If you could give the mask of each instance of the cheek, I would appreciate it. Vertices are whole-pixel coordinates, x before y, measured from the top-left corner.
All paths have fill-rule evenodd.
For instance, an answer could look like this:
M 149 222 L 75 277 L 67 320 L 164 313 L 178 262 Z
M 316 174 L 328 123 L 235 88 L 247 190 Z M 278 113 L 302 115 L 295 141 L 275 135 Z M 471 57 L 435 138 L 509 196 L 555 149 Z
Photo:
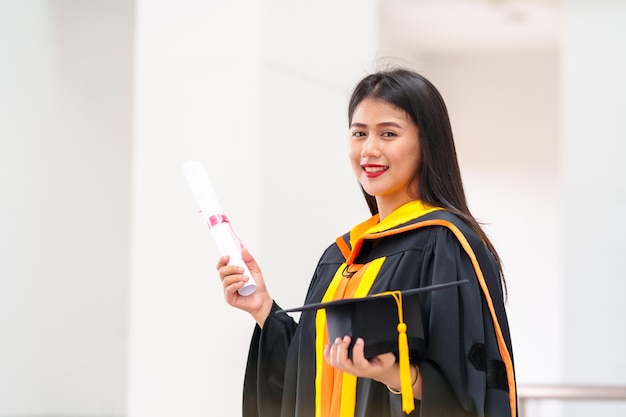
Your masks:
M 421 165 L 422 156 L 421 153 L 421 149 L 417 145 L 406 150 L 405 154 L 410 156 L 410 157 L 414 162 L 415 165 Z
M 403 153 L 396 155 L 404 164 L 405 174 L 412 177 L 419 176 L 419 174 L 422 162 L 421 159 L 421 152 L 413 148 L 408 148 L 410 149 L 405 149 Z
M 352 164 L 360 164 L 361 149 L 358 143 L 353 142 L 349 142 L 348 147 L 348 155 L 350 160 Z

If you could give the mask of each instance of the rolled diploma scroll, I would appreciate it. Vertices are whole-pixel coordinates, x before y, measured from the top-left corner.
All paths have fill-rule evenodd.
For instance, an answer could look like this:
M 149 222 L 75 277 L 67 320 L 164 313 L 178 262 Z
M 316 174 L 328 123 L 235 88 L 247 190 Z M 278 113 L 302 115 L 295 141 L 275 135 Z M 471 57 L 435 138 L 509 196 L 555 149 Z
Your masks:
M 228 219 L 224 214 L 218 200 L 213 187 L 203 166 L 200 161 L 189 161 L 183 165 L 183 171 L 200 208 L 200 211 L 204 217 L 211 231 L 219 252 L 221 256 L 229 255 L 229 265 L 237 265 L 244 269 L 243 275 L 247 275 L 249 279 L 242 288 L 238 290 L 240 295 L 245 296 L 252 294 L 256 289 L 256 284 L 248 268 L 241 257 L 241 251 L 243 245 L 235 233 Z

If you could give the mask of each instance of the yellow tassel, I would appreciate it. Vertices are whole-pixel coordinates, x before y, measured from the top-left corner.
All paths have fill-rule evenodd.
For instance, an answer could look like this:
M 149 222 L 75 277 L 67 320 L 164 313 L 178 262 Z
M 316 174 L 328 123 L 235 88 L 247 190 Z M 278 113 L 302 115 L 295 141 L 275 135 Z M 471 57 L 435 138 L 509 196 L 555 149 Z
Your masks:
M 397 325 L 398 335 L 399 358 L 400 380 L 401 384 L 400 391 L 402 398 L 402 410 L 407 414 L 411 413 L 415 408 L 414 403 L 413 389 L 411 380 L 410 369 L 409 351 L 408 346 L 407 327 L 403 319 L 402 295 L 400 291 L 389 291 L 377 294 L 378 295 L 390 295 L 394 297 L 398 308 L 398 314 L 399 324 Z
M 408 414 L 414 410 L 414 404 L 413 389 L 411 379 L 408 346 L 408 340 L 406 332 L 407 328 L 406 323 L 399 323 L 397 327 L 399 334 L 398 340 L 399 350 L 399 362 L 401 386 L 402 402 L 402 408 L 405 413 Z

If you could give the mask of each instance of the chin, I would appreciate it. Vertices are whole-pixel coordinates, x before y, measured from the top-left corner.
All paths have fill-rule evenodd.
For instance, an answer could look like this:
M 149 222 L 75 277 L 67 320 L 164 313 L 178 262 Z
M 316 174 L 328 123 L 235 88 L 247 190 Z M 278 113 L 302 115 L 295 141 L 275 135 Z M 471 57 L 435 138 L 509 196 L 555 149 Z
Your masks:
M 374 189 L 375 190 L 364 188 L 363 188 L 367 194 L 368 194 L 373 197 L 375 197 L 377 198 L 381 196 L 381 193 Z

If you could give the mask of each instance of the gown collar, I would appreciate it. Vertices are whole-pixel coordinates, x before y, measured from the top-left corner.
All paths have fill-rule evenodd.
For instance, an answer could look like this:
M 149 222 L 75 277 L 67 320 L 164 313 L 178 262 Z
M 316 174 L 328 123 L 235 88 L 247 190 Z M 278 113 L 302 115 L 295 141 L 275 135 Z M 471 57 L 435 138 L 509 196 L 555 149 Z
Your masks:
M 399 207 L 381 221 L 379 219 L 379 215 L 377 214 L 352 228 L 350 232 L 350 246 L 353 248 L 360 246 L 356 244 L 364 236 L 379 233 L 391 229 L 427 214 L 440 208 L 430 206 L 420 200 L 414 200 Z

